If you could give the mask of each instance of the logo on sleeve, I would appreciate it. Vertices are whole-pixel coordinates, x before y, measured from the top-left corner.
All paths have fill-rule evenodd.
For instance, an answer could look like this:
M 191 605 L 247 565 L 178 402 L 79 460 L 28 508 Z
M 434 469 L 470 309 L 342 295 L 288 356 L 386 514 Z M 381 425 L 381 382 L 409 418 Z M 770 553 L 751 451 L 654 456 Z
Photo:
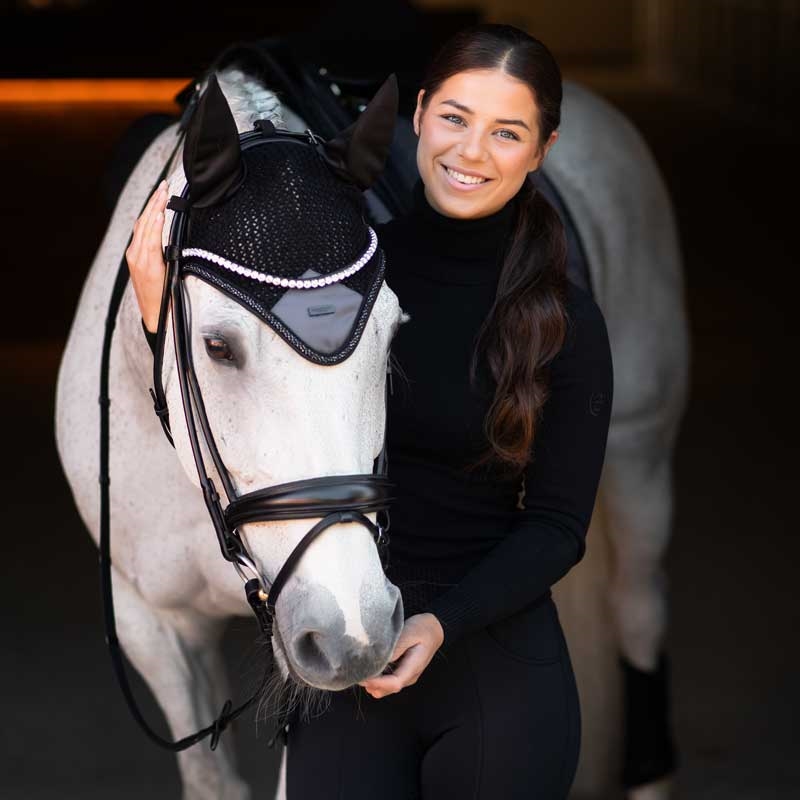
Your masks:
M 599 415 L 604 406 L 608 401 L 608 394 L 604 392 L 593 392 L 590 398 L 589 405 L 590 413 L 595 416 Z

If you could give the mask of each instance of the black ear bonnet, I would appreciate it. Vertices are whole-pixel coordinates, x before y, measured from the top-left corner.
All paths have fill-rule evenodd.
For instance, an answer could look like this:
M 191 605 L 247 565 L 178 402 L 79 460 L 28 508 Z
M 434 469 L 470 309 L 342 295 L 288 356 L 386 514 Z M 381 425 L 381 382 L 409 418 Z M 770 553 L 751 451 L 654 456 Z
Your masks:
M 308 131 L 304 134 L 279 131 L 268 121 L 259 119 L 254 130 L 240 135 L 215 76 L 211 76 L 187 129 L 183 155 L 187 186 L 181 198 L 169 206 L 178 212 L 171 231 L 170 243 L 179 250 L 181 275 L 193 275 L 209 283 L 262 319 L 302 356 L 318 364 L 335 364 L 347 358 L 357 346 L 383 281 L 386 260 L 366 217 L 366 203 L 362 193 L 379 175 L 388 154 L 397 113 L 397 82 L 392 74 L 354 124 L 327 142 Z

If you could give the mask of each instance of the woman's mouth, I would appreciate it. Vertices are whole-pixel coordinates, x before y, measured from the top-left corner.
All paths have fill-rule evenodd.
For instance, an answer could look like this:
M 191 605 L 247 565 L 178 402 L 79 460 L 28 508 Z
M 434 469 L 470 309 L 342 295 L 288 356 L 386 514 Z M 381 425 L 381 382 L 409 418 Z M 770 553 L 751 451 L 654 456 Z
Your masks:
M 466 174 L 442 164 L 442 167 L 446 176 L 448 184 L 460 191 L 472 191 L 491 181 L 491 179 L 478 177 Z

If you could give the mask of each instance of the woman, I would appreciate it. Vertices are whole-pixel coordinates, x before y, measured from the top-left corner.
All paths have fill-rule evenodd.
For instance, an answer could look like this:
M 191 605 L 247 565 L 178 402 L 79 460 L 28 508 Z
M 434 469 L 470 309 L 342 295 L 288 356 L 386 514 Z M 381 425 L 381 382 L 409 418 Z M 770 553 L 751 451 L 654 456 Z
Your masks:
M 419 173 L 412 212 L 377 228 L 387 259 L 387 279 L 413 323 L 401 327 L 392 349 L 408 380 L 396 383 L 388 408 L 389 471 L 399 493 L 392 512 L 389 576 L 402 590 L 407 618 L 388 672 L 332 697 L 330 709 L 310 721 L 294 720 L 288 729 L 288 798 L 482 798 L 566 798 L 576 770 L 580 740 L 580 712 L 574 675 L 550 587 L 582 558 L 604 457 L 613 389 L 611 354 L 603 315 L 590 296 L 565 278 L 565 235 L 558 216 L 528 180 L 557 140 L 562 89 L 559 67 L 542 43 L 510 25 L 479 25 L 456 34 L 436 54 L 419 91 L 414 119 Z M 166 195 L 162 189 L 139 220 L 128 256 L 145 327 L 155 331 L 163 277 L 159 238 Z

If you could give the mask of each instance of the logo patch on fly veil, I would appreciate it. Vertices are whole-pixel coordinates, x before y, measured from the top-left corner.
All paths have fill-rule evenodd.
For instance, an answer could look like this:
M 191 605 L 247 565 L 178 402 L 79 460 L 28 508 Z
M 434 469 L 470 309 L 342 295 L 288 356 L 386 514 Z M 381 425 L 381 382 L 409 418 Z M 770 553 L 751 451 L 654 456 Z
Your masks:
M 323 315 L 332 314 L 336 312 L 335 306 L 329 305 L 325 305 L 321 306 L 309 306 L 307 309 L 309 316 L 318 316 Z

